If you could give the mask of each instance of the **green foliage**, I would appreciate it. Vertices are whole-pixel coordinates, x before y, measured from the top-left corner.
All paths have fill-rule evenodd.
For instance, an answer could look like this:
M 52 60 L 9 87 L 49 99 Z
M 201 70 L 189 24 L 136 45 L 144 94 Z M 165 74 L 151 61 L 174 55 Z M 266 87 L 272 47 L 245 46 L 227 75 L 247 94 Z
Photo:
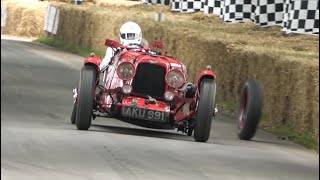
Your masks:
M 316 150 L 317 149 L 319 149 L 319 145 L 312 131 L 308 131 L 300 133 L 295 130 L 296 129 L 289 125 L 279 125 L 281 126 L 277 126 L 271 131 L 274 133 L 281 139 L 284 140 L 288 140 L 302 145 L 308 148 Z
M 89 56 L 91 52 L 93 52 L 97 55 L 101 57 L 105 56 L 104 55 L 104 52 L 92 50 L 88 48 L 77 46 L 70 44 L 65 43 L 64 41 L 49 37 L 41 37 L 33 41 L 49 45 L 55 47 L 60 48 L 73 53 L 78 54 L 85 57 Z

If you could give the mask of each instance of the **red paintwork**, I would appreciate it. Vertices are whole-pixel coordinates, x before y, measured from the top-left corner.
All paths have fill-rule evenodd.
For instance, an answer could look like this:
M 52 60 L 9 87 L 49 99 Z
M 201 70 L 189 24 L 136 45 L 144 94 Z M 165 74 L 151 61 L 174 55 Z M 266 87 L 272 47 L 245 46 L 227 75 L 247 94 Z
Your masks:
M 137 99 L 137 108 L 143 108 L 150 109 L 158 111 L 166 111 L 166 109 L 170 110 L 170 106 L 164 103 L 165 102 L 158 101 L 158 103 L 156 104 L 145 104 L 145 99 L 140 97 L 131 96 L 129 97 L 124 98 L 122 102 L 122 106 L 133 106 L 132 103 L 133 99 Z
M 150 51 L 150 48 L 132 48 L 121 46 L 120 47 L 118 42 L 110 40 L 106 40 L 105 44 L 110 47 L 116 48 L 118 47 L 122 49 L 115 57 L 121 57 L 117 65 L 116 63 L 118 58 L 113 58 L 112 62 L 105 77 L 106 81 L 104 85 L 105 89 L 100 91 L 101 99 L 96 102 L 99 106 L 99 109 L 112 114 L 121 114 L 121 109 L 125 106 L 136 106 L 139 108 L 145 108 L 160 111 L 170 112 L 173 121 L 175 121 L 175 124 L 179 124 L 180 122 L 189 118 L 195 119 L 197 112 L 195 109 L 190 109 L 189 113 L 183 114 L 183 107 L 186 103 L 195 105 L 200 96 L 199 92 L 199 88 L 197 88 L 196 96 L 193 98 L 184 98 L 184 92 L 178 92 L 178 90 L 171 87 L 166 84 L 166 91 L 170 91 L 174 93 L 175 97 L 171 102 L 164 102 L 160 100 L 157 100 L 157 104 L 145 104 L 145 98 L 134 96 L 136 94 L 124 95 L 121 88 L 124 84 L 131 84 L 133 80 L 122 80 L 117 76 L 117 71 L 112 75 L 113 70 L 122 63 L 127 62 L 133 64 L 135 68 L 141 63 L 156 64 L 165 68 L 167 73 L 171 70 L 175 69 L 181 72 L 185 75 L 185 82 L 186 80 L 186 76 L 183 70 L 183 64 L 179 61 L 165 55 L 153 55 L 145 52 Z M 203 78 L 216 78 L 215 73 L 209 70 L 203 70 L 200 74 L 197 80 L 197 85 L 199 86 Z M 84 64 L 92 63 L 99 67 L 101 63 L 101 58 L 96 56 L 86 58 Z M 120 96 L 122 100 L 115 103 L 115 106 L 112 106 L 112 98 L 115 99 Z M 136 104 L 131 102 L 136 98 L 137 102 Z M 155 43 L 155 45 L 160 45 L 159 43 Z
M 138 65 L 138 63 L 152 63 L 148 60 L 156 61 L 157 62 L 153 64 L 157 64 L 169 69 L 170 66 L 169 66 L 168 62 L 171 63 L 172 68 L 181 68 L 182 64 L 178 61 L 169 57 L 165 56 L 154 56 L 146 54 L 143 52 L 136 52 L 128 51 L 122 55 L 122 62 L 133 62 L 133 61 L 136 57 L 136 64 L 134 65 Z
M 200 86 L 200 85 L 203 79 L 205 78 L 209 78 L 216 79 L 216 74 L 210 70 L 205 70 L 201 72 L 197 80 L 197 87 L 201 87 Z M 197 92 L 196 93 L 199 98 L 200 96 L 199 88 L 197 88 Z
M 106 39 L 105 44 L 107 47 L 118 48 L 119 47 L 119 43 L 116 41 L 108 39 Z
M 97 65 L 98 68 L 98 70 L 102 61 L 100 57 L 96 55 L 94 56 L 90 56 L 84 60 L 84 64 L 92 63 L 96 65 Z
M 206 76 L 210 76 L 214 78 L 215 80 L 216 76 L 215 73 L 210 70 L 205 70 L 201 72 L 198 78 L 197 82 L 199 83 L 200 82 L 199 79 L 200 81 L 202 77 Z
M 163 48 L 163 43 L 158 41 L 154 41 L 152 44 L 153 47 L 161 49 Z

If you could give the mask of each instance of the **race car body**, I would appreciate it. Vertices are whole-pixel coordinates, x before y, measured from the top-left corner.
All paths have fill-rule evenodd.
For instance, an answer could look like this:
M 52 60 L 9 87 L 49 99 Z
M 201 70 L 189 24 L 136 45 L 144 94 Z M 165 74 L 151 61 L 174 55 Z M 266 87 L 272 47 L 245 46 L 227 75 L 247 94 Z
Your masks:
M 187 82 L 187 71 L 186 66 L 179 61 L 167 55 L 157 51 L 153 51 L 148 47 L 130 47 L 120 46 L 118 42 L 107 39 L 105 45 L 112 48 L 115 54 L 111 61 L 108 69 L 101 73 L 99 68 L 101 61 L 100 57 L 92 54 L 84 61 L 84 65 L 81 71 L 79 86 L 74 91 L 74 107 L 71 119 L 71 122 L 76 125 L 79 130 L 89 130 L 92 120 L 98 117 L 111 117 L 140 126 L 159 129 L 172 129 L 177 128 L 177 130 L 186 133 L 190 136 L 193 134 L 196 141 L 205 142 L 209 139 L 212 120 L 217 112 L 215 99 L 216 95 L 216 75 L 208 65 L 199 75 L 195 83 Z M 161 49 L 163 45 L 161 42 L 154 42 L 153 47 Z

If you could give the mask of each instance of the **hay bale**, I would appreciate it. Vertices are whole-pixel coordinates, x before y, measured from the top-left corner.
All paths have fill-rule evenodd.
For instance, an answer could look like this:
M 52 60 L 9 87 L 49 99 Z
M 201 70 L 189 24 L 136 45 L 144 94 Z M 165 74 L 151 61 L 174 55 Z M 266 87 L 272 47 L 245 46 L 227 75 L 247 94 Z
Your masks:
M 7 26 L 2 29 L 2 33 L 16 35 L 24 37 L 36 37 L 42 34 L 43 32 L 44 23 L 45 9 L 46 5 L 44 4 L 25 4 L 21 3 L 23 4 L 8 4 L 7 15 L 7 21 L 6 25 Z

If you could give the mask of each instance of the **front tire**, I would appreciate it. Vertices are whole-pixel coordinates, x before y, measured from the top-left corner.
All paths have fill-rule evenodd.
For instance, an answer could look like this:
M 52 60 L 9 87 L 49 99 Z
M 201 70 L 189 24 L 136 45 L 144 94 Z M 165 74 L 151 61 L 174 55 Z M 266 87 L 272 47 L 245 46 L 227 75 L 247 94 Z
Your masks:
M 76 119 L 77 107 L 77 102 L 78 101 L 74 102 L 74 104 L 71 116 L 71 124 L 75 124 L 76 123 Z
M 237 121 L 238 127 L 238 135 L 239 139 L 244 140 L 250 140 L 255 134 L 259 123 L 262 110 L 263 100 L 263 92 L 262 83 L 258 80 L 248 80 L 244 85 L 241 92 L 240 96 L 239 107 L 239 112 Z
M 78 97 L 77 102 L 76 126 L 78 130 L 87 130 L 91 127 L 93 109 L 93 105 L 95 90 L 96 70 L 93 66 L 86 66 L 86 65 L 82 68 L 80 78 Z
M 212 79 L 204 79 L 201 84 L 200 87 L 200 97 L 198 107 L 197 114 L 194 131 L 194 137 L 195 141 L 200 142 L 206 142 L 209 138 L 210 134 L 213 115 L 215 104 L 216 85 L 214 80 Z

